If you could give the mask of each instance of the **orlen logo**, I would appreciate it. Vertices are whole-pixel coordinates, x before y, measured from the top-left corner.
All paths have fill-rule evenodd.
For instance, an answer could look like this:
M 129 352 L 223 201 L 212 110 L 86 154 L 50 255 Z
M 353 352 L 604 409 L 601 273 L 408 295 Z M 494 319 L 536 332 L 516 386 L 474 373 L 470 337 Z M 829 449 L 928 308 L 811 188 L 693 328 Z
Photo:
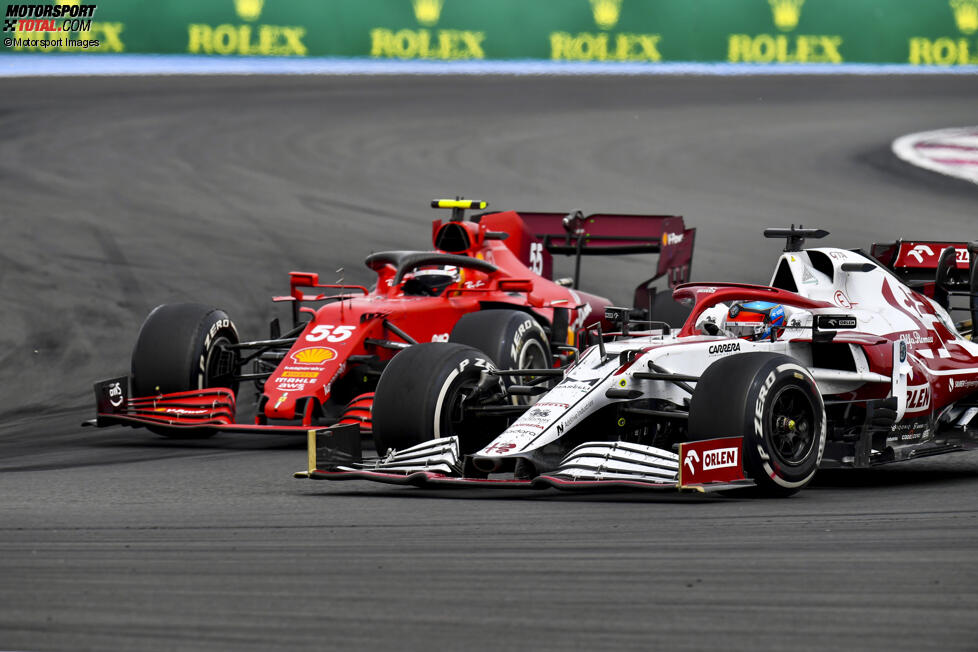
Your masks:
M 930 406 L 930 389 L 929 385 L 920 385 L 916 386 L 911 386 L 907 388 L 907 402 L 906 413 L 917 412 L 924 412 L 928 410 Z
M 299 364 L 320 364 L 336 357 L 337 353 L 333 349 L 326 347 L 307 347 L 295 352 L 291 356 L 294 361 Z
M 680 244 L 684 239 L 684 233 L 675 234 L 666 232 L 662 236 L 662 242 L 663 246 L 673 245 Z
M 924 263 L 924 254 L 929 258 L 933 257 L 935 254 L 933 250 L 927 245 L 916 245 L 913 249 L 908 252 L 909 256 L 915 257 L 918 263 Z
M 704 451 L 702 463 L 702 469 L 707 470 L 734 467 L 738 465 L 738 448 L 724 448 Z

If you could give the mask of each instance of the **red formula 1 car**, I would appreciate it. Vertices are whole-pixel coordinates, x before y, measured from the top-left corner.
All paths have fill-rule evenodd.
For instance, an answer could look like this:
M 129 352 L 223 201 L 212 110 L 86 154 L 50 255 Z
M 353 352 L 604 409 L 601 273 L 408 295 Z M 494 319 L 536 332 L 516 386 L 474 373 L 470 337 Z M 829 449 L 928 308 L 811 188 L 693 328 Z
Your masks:
M 602 320 L 609 300 L 577 290 L 582 255 L 660 253 L 656 274 L 636 289 L 636 302 L 647 307 L 662 303 L 650 283 L 665 275 L 671 288 L 688 278 L 695 232 L 679 216 L 561 213 L 495 212 L 464 219 L 464 209 L 485 208 L 487 203 L 457 199 L 432 201 L 432 207 L 452 209 L 451 220 L 433 222 L 434 251 L 384 251 L 369 255 L 364 263 L 378 274 L 374 288 L 320 283 L 317 273 L 290 273 L 290 295 L 273 298 L 292 305 L 292 326 L 285 333 L 274 319 L 269 339 L 241 342 L 232 319 L 222 310 L 197 304 L 160 305 L 149 314 L 141 329 L 132 354 L 131 375 L 98 382 L 95 386 L 98 417 L 85 424 L 144 426 L 169 437 L 201 437 L 221 431 L 300 432 L 338 422 L 357 423 L 368 431 L 372 392 L 385 366 L 399 351 L 419 342 L 453 341 L 485 350 L 498 366 L 508 368 L 550 367 L 573 345 L 576 331 Z M 235 421 L 237 390 L 243 382 L 255 382 L 260 392 L 254 424 Z M 552 280 L 552 254 L 575 256 L 575 278 Z

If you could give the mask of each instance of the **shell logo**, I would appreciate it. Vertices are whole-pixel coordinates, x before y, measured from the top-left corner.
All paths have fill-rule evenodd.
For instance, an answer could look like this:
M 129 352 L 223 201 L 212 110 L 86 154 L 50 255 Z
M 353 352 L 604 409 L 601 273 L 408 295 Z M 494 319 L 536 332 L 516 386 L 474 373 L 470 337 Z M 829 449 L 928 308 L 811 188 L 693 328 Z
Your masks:
M 292 359 L 297 363 L 302 364 L 319 364 L 334 359 L 337 355 L 336 351 L 327 347 L 307 347 L 295 352 L 291 355 Z

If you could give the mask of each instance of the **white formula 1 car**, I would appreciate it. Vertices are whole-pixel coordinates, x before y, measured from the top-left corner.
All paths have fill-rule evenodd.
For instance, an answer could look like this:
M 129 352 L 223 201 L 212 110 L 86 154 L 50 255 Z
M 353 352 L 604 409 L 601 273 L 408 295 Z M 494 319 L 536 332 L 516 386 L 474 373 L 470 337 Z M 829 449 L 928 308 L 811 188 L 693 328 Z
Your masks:
M 332 480 L 360 479 L 420 486 L 474 486 L 546 488 L 637 488 L 706 491 L 751 486 L 768 495 L 789 495 L 806 486 L 821 465 L 862 467 L 978 447 L 978 351 L 967 337 L 969 322 L 953 323 L 949 296 L 967 296 L 972 314 L 977 311 L 975 245 L 913 241 L 875 245 L 871 253 L 835 248 L 802 249 L 805 238 L 825 237 L 825 230 L 767 229 L 765 236 L 788 239 L 769 287 L 728 283 L 680 285 L 674 292 L 675 299 L 692 303 L 692 312 L 678 332 L 654 321 L 633 327 L 629 309 L 610 308 L 606 316 L 620 331 L 602 335 L 565 369 L 499 370 L 483 352 L 460 344 L 420 344 L 401 352 L 383 372 L 373 406 L 373 432 L 379 458 L 363 461 L 357 432 L 341 429 L 310 434 L 308 470 L 296 476 Z M 530 314 L 524 327 L 540 328 Z

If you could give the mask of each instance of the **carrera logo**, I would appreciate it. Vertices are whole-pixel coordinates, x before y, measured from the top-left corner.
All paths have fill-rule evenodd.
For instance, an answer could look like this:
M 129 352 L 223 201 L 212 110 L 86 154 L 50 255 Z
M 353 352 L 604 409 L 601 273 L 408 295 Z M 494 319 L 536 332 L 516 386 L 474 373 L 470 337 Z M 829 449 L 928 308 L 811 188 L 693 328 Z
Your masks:
M 705 470 L 710 470 L 737 466 L 738 462 L 738 448 L 724 448 L 706 451 L 703 453 L 702 468 Z
M 294 361 L 299 364 L 319 364 L 334 359 L 337 355 L 336 351 L 327 347 L 307 347 L 294 352 L 291 356 Z
M 720 354 L 741 351 L 741 344 L 738 342 L 731 342 L 729 343 L 711 345 L 708 350 L 710 355 Z

